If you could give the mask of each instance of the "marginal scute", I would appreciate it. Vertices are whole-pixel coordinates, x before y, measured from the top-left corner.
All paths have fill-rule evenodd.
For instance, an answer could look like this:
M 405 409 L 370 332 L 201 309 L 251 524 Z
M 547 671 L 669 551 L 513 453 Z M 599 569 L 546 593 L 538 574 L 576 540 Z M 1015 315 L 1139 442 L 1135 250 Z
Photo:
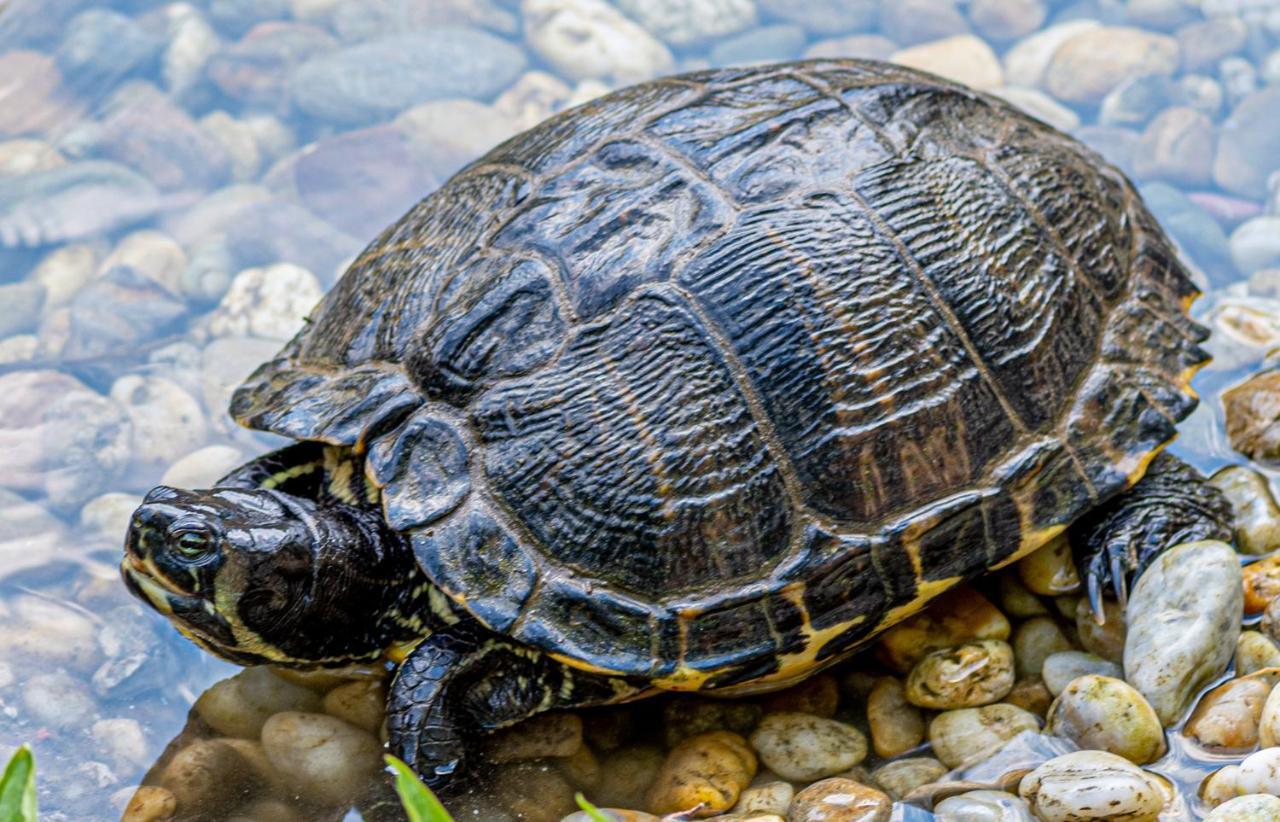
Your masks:
M 539 588 L 529 606 L 530 616 L 513 627 L 511 633 L 514 638 L 605 670 L 652 677 L 668 674 L 675 668 L 675 660 L 658 658 L 654 653 L 654 635 L 660 609 L 653 605 L 608 589 L 596 589 L 591 581 L 562 575 L 547 578 Z
M 438 520 L 453 510 L 465 500 L 471 489 L 468 449 L 454 422 L 441 418 L 428 409 L 423 409 L 411 416 L 389 435 L 374 442 L 365 462 L 372 478 L 382 489 L 381 498 L 386 521 L 395 529 L 403 531 Z

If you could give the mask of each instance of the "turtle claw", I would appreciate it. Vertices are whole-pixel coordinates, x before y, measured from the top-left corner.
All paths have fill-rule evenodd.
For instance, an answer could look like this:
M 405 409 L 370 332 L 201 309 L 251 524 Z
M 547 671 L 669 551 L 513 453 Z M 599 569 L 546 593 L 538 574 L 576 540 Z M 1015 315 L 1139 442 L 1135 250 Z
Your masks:
M 1109 586 L 1122 610 L 1127 606 L 1128 596 L 1128 576 L 1137 570 L 1137 561 L 1124 544 L 1112 542 L 1089 559 L 1083 575 L 1086 586 L 1086 591 L 1095 622 L 1100 625 L 1105 624 L 1105 613 L 1103 604 L 1104 590 Z
M 1117 553 L 1112 553 L 1110 557 L 1110 567 L 1112 586 L 1118 603 L 1122 610 L 1127 607 L 1128 585 L 1126 572 L 1131 569 L 1125 568 L 1125 558 Z

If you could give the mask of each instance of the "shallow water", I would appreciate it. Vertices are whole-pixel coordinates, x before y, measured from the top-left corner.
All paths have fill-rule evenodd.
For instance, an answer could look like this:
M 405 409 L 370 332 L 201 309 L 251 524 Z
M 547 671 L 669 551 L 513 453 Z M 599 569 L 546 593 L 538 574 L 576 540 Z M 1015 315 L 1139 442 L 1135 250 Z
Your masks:
M 143 492 L 160 481 L 197 487 L 279 441 L 235 428 L 224 414 L 229 390 L 292 335 L 305 312 L 367 240 L 470 158 L 555 111 L 655 73 L 809 55 L 898 56 L 996 90 L 1084 138 L 1133 177 L 1202 278 L 1207 293 L 1194 312 L 1220 328 L 1210 345 L 1219 359 L 1195 379 L 1203 402 L 1173 449 L 1207 471 L 1242 459 L 1226 445 L 1218 396 L 1280 344 L 1280 270 L 1280 240 L 1227 240 L 1243 221 L 1276 209 L 1280 137 L 1280 96 L 1280 0 L 1090 0 L 1041 3 L 928 0 L 695 0 L 665 4 L 622 2 L 653 34 L 595 0 L 198 0 L 194 2 L 13 0 L 0 8 L 0 750 L 28 741 L 37 750 L 43 819 L 117 819 L 134 787 L 186 723 L 195 696 L 236 669 L 195 650 L 161 618 L 128 598 L 115 572 L 125 520 Z M 1082 19 L 1132 29 L 1116 49 L 1036 62 L 1026 39 L 1044 28 Z M 1112 83 L 1127 53 L 1151 49 L 1134 28 L 1176 44 L 1172 62 L 1104 97 L 1066 82 L 1105 65 L 1103 84 Z M 597 10 L 587 33 L 555 39 L 544 23 L 560 5 Z M 900 49 L 968 32 L 975 38 L 902 54 Z M 1224 134 L 1242 149 L 1223 158 Z M 1259 95 L 1274 103 L 1248 115 Z M 324 62 L 351 48 L 346 64 Z

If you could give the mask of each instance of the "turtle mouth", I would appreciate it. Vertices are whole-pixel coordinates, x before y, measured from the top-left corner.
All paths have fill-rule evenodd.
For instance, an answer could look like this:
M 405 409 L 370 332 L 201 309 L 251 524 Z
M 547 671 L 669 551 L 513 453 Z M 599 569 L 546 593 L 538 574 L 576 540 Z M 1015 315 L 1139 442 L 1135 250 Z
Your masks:
M 127 553 L 121 563 L 121 576 L 128 590 L 135 596 L 175 623 L 179 630 L 201 646 L 220 656 L 227 657 L 234 654 L 235 638 L 229 623 L 217 611 L 214 605 L 209 599 L 181 590 L 143 560 Z

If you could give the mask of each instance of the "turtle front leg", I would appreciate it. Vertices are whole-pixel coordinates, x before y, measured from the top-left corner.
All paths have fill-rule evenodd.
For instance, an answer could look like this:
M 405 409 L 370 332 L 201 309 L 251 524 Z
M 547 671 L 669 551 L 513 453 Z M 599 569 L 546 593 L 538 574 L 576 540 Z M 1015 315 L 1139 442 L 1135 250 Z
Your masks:
M 1152 462 L 1143 478 L 1132 488 L 1096 509 L 1073 526 L 1069 535 L 1096 620 L 1103 622 L 1102 595 L 1108 587 L 1112 588 L 1122 606 L 1126 603 L 1129 582 L 1140 574 L 1161 552 L 1182 543 L 1207 539 L 1231 541 L 1234 527 L 1234 513 L 1226 497 L 1193 468 L 1171 454 L 1161 453 Z
M 387 723 L 391 753 L 409 764 L 434 791 L 458 788 L 458 777 L 466 772 L 468 759 L 479 733 L 509 726 L 544 711 L 607 704 L 639 695 L 647 688 L 643 683 L 575 670 L 530 647 L 514 642 L 469 622 L 449 627 L 424 639 L 403 662 L 392 684 L 388 700 Z

